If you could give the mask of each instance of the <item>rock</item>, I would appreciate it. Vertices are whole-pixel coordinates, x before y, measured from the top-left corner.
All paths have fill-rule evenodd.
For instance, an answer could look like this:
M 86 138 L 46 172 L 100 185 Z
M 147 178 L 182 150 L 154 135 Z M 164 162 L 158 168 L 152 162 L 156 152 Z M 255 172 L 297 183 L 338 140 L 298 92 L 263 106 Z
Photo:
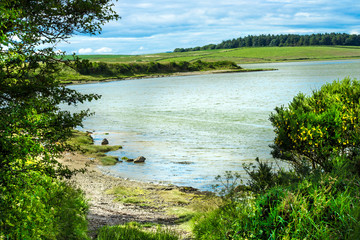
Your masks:
M 108 145 L 109 143 L 109 141 L 105 138 L 104 138 L 101 143 L 101 145 Z
M 128 158 L 124 160 L 127 162 L 133 162 L 135 160 L 133 159 L 128 159 Z
M 146 158 L 142 156 L 139 157 L 134 160 L 134 163 L 141 163 L 145 162 Z

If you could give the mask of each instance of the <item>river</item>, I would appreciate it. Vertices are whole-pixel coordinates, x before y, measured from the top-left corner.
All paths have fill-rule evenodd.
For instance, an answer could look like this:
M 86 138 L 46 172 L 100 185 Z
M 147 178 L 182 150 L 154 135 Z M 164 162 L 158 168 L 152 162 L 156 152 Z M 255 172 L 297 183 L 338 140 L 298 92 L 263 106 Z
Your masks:
M 90 102 L 77 107 L 79 109 L 89 108 L 97 114 L 86 119 L 84 123 L 84 130 L 94 131 L 94 137 L 97 145 L 106 137 L 113 144 L 123 145 L 123 149 L 109 154 L 121 157 L 135 158 L 142 155 L 148 160 L 143 164 L 123 162 L 110 167 L 100 167 L 109 174 L 135 180 L 189 186 L 205 190 L 210 190 L 216 176 L 230 170 L 239 172 L 246 178 L 241 164 L 252 162 L 257 157 L 265 161 L 275 161 L 271 157 L 268 145 L 272 143 L 274 136 L 271 124 L 268 119 L 270 114 L 276 106 L 287 105 L 298 92 L 309 94 L 313 90 L 319 88 L 322 84 L 347 77 L 360 78 L 360 60 L 338 60 L 340 61 L 298 62 L 241 65 L 246 68 L 276 68 L 278 71 L 251 72 L 142 79 L 68 86 L 82 93 L 97 93 L 102 95 L 101 100 Z

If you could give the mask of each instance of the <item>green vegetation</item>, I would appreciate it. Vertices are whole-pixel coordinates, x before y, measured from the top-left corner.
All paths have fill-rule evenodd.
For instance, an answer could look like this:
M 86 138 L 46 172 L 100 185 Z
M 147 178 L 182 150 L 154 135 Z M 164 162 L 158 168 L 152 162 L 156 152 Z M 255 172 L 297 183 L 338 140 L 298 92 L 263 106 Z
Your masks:
M 1 186 L 0 224 L 0 239 L 88 239 L 87 234 L 87 222 L 86 217 L 88 206 L 82 192 L 65 183 L 52 178 L 37 171 L 29 171 L 15 175 L 19 180 L 17 181 L 10 176 L 1 176 L 7 180 L 7 186 Z M 30 161 L 28 164 L 33 165 Z
M 227 49 L 207 50 L 187 52 L 163 53 L 154 54 L 121 56 L 117 55 L 84 55 L 78 56 L 82 59 L 87 59 L 91 61 L 99 61 L 109 63 L 142 63 L 157 62 L 162 63 L 179 62 L 183 61 L 192 62 L 199 60 L 204 62 L 219 61 L 231 61 L 237 64 L 271 62 L 298 61 L 311 61 L 324 60 L 345 59 L 360 58 L 360 47 L 356 46 L 305 46 L 301 47 L 245 47 L 233 49 Z
M 269 117 L 275 129 L 276 137 L 274 142 L 272 154 L 275 158 L 279 158 L 291 163 L 295 167 L 303 167 L 303 165 L 311 165 L 313 169 L 319 168 L 324 171 L 330 172 L 335 168 L 340 167 L 345 164 L 350 160 L 355 164 L 359 160 L 360 130 L 360 110 L 358 106 L 360 101 L 360 83 L 347 78 L 342 81 L 337 81 L 330 84 L 323 85 L 320 90 L 313 91 L 312 96 L 306 96 L 301 93 L 295 97 L 288 107 L 277 107 L 274 113 Z M 353 169 L 360 172 L 359 165 L 354 165 L 359 169 Z
M 84 60 L 75 62 L 73 67 L 74 69 L 68 67 L 63 69 L 63 71 L 59 73 L 58 78 L 64 81 L 85 81 L 111 79 L 135 78 L 156 76 L 161 75 L 169 75 L 174 73 L 183 72 L 206 71 L 218 71 L 225 70 L 230 72 L 243 71 L 241 67 L 237 66 L 235 63 L 228 61 L 206 62 L 199 60 L 190 63 L 185 61 L 165 63 L 154 62 L 142 63 L 116 63 L 94 62 L 84 59 Z
M 103 24 L 118 17 L 112 10 L 112 5 L 110 1 L 59 1 L 51 0 L 45 1 L 9 0 L 0 2 L 0 165 L 0 239 L 87 239 L 87 226 L 86 215 L 88 207 L 82 192 L 73 188 L 61 180 L 71 177 L 74 172 L 56 160 L 63 152 L 73 150 L 67 141 L 75 127 L 81 126 L 83 118 L 89 115 L 88 110 L 72 114 L 59 108 L 59 104 L 75 105 L 81 102 L 99 99 L 99 95 L 83 95 L 75 91 L 63 87 L 55 77 L 64 63 L 63 59 L 54 47 L 58 42 L 66 39 L 77 32 L 95 34 L 100 31 Z
M 288 107 L 278 107 L 270 118 L 275 130 L 275 139 L 273 155 L 290 164 L 288 170 L 282 169 L 276 170 L 270 165 L 257 160 L 257 165 L 245 165 L 244 167 L 250 178 L 248 185 L 228 186 L 225 198 L 227 202 L 216 210 L 197 217 L 194 221 L 194 231 L 195 239 L 360 239 L 360 184 L 359 143 L 356 138 L 359 134 L 358 123 L 360 100 L 360 84 L 357 80 L 345 79 L 325 85 L 319 90 L 313 92 L 311 96 L 297 95 Z M 222 182 L 236 184 L 237 175 L 232 175 L 228 173 Z
M 68 144 L 78 151 L 86 155 L 87 156 L 97 159 L 101 162 L 102 165 L 115 165 L 118 161 L 118 157 L 107 155 L 106 156 L 106 152 L 115 151 L 122 148 L 120 145 L 94 145 L 93 140 L 90 134 L 90 133 L 73 130 L 71 136 L 67 142 Z
M 161 228 L 159 225 L 156 231 L 150 230 L 144 230 L 144 226 L 137 223 L 127 223 L 129 224 L 114 226 L 106 226 L 100 229 L 97 240 L 126 240 L 124 239 L 133 240 L 176 240 L 180 239 L 178 235 L 174 232 L 170 230 Z
M 173 187 L 155 186 L 147 188 L 118 186 L 105 192 L 108 194 L 114 195 L 116 200 L 128 205 L 144 207 L 154 212 L 164 212 L 168 215 L 177 219 L 176 222 L 182 228 L 188 231 L 191 231 L 191 219 L 195 216 L 215 209 L 222 204 L 222 199 L 212 194 L 207 194 L 194 191 L 190 188 L 182 187 L 181 188 Z
M 250 35 L 243 38 L 239 38 L 230 40 L 226 40 L 219 44 L 210 44 L 202 47 L 186 48 L 178 48 L 173 51 L 175 52 L 179 52 L 198 51 L 202 50 L 223 49 L 230 49 L 242 47 L 273 47 L 277 46 L 281 47 L 292 46 L 320 46 L 318 45 L 326 46 L 331 45 L 354 46 L 360 46 L 360 35 L 355 34 L 337 33 L 323 34 L 300 35 L 296 34 L 264 35 L 254 36 Z
M 359 180 L 354 180 L 342 179 L 329 174 L 325 174 L 320 177 L 312 179 L 308 178 L 297 184 L 289 186 L 276 186 L 261 194 L 231 202 L 210 213 L 196 219 L 194 229 L 195 239 L 308 239 L 358 239 L 360 230 L 359 225 L 360 216 L 359 199 Z

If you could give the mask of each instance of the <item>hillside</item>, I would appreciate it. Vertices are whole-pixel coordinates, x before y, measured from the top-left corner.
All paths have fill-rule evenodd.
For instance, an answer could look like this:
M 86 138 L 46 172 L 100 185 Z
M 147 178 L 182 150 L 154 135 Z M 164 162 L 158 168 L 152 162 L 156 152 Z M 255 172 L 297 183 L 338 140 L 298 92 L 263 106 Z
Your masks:
M 205 61 L 221 61 L 225 60 L 232 61 L 238 64 L 250 63 L 271 62 L 300 61 L 306 60 L 308 61 L 327 60 L 360 58 L 360 47 L 356 46 L 313 46 L 309 47 L 249 47 L 230 49 L 208 50 L 200 51 L 180 52 L 164 53 L 140 55 L 80 55 L 79 57 L 83 59 L 88 59 L 91 61 L 98 61 L 111 63 L 148 62 L 175 62 L 186 61 L 190 62 L 198 60 Z

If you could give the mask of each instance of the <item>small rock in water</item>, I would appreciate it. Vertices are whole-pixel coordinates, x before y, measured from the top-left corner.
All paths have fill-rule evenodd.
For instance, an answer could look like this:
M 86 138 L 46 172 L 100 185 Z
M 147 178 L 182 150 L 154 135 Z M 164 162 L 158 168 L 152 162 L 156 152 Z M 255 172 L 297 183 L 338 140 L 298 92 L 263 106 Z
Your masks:
M 127 157 L 126 161 L 129 162 L 133 162 L 135 160 L 133 159 L 128 159 Z
M 146 158 L 142 156 L 139 157 L 134 160 L 134 163 L 141 163 L 145 162 Z
M 104 138 L 101 143 L 101 145 L 108 145 L 109 143 L 109 141 L 105 138 Z

